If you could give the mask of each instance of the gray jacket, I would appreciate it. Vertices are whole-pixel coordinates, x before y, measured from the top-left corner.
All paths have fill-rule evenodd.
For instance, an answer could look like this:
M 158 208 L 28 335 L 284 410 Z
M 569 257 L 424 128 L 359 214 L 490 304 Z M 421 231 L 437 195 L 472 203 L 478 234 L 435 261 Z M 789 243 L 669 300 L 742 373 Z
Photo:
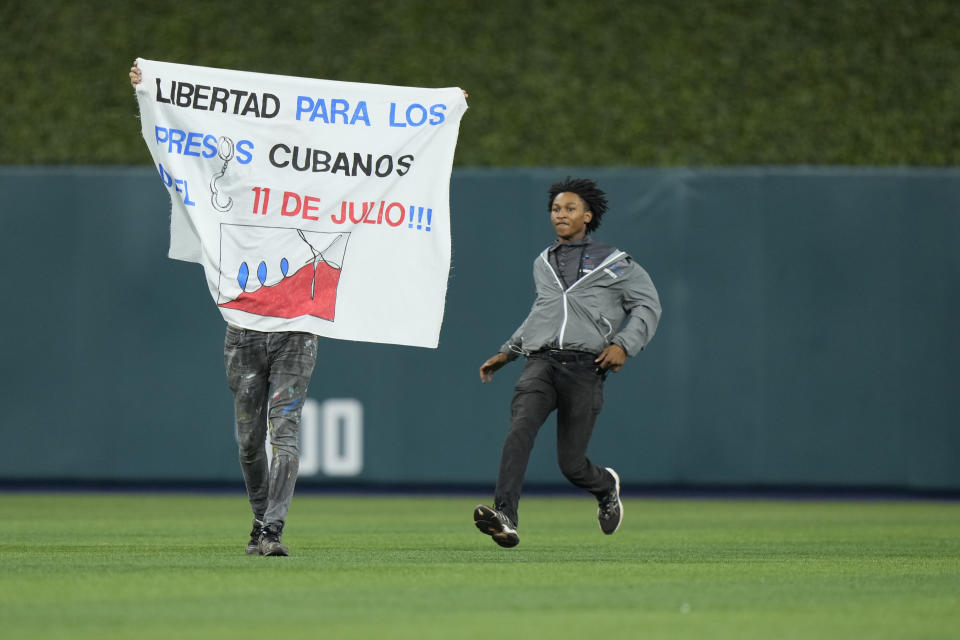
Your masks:
M 549 262 L 547 248 L 534 261 L 533 271 L 537 295 L 528 317 L 500 349 L 511 361 L 521 354 L 526 354 L 545 348 L 557 348 L 599 353 L 611 343 L 620 345 L 629 356 L 634 356 L 650 342 L 657 328 L 661 312 L 658 294 L 647 272 L 622 251 L 615 249 L 593 269 L 589 271 L 564 290 L 559 277 Z

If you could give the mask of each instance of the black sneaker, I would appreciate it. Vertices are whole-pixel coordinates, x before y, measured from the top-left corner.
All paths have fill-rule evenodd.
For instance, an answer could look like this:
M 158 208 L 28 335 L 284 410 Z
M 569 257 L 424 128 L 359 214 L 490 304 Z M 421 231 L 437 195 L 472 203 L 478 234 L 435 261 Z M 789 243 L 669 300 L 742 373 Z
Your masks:
M 263 528 L 259 541 L 259 549 L 260 555 L 267 556 L 289 556 L 289 549 L 281 543 L 282 525 L 271 523 Z
M 496 543 L 502 547 L 509 548 L 516 546 L 520 541 L 515 526 L 507 516 L 500 512 L 484 505 L 478 505 L 474 511 L 474 519 L 476 527 L 482 532 L 492 537 Z
M 620 479 L 617 473 L 611 468 L 606 468 L 613 478 L 615 482 L 614 488 L 609 491 L 606 495 L 598 499 L 599 506 L 598 511 L 598 520 L 600 528 L 605 534 L 610 535 L 616 532 L 620 526 L 623 516 L 623 506 L 620 497 Z
M 263 528 L 263 522 L 257 519 L 254 519 L 252 529 L 250 535 L 250 539 L 246 545 L 245 552 L 248 555 L 259 555 L 260 553 L 259 541 Z

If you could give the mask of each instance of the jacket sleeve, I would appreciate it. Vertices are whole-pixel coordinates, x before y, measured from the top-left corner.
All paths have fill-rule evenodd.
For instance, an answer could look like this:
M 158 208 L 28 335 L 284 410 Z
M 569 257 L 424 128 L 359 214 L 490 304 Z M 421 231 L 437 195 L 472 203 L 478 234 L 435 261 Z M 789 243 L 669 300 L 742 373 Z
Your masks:
M 524 328 L 530 316 L 529 313 L 527 317 L 524 321 L 514 332 L 508 340 L 500 347 L 499 352 L 506 354 L 509 363 L 514 360 L 523 352 L 522 343 L 522 336 L 524 332 Z M 531 314 L 534 307 L 531 307 Z
M 610 341 L 622 347 L 630 357 L 642 351 L 653 337 L 657 329 L 661 314 L 661 306 L 658 293 L 648 273 L 635 262 L 630 261 L 631 269 L 622 284 L 622 306 L 627 315 L 626 321 L 619 332 Z
M 510 338 L 500 347 L 499 352 L 505 354 L 510 362 L 516 359 L 520 354 L 524 353 L 522 341 L 526 324 L 530 319 L 536 306 L 536 297 L 532 304 L 529 312 L 523 323 L 515 330 Z M 538 256 L 533 263 L 533 276 L 535 287 L 539 290 L 537 270 L 541 256 Z
M 509 363 L 514 360 L 520 355 L 521 345 L 520 337 L 522 334 L 523 325 L 521 325 L 513 334 L 509 340 L 500 347 L 499 352 L 505 354 Z

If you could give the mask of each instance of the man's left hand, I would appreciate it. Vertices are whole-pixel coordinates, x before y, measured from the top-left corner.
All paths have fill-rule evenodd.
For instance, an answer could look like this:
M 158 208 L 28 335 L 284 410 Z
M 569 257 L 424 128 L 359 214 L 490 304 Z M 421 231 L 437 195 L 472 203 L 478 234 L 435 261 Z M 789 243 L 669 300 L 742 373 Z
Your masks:
M 627 355 L 623 348 L 616 344 L 611 344 L 604 349 L 594 362 L 604 370 L 611 370 L 614 372 L 618 372 L 626 361 Z

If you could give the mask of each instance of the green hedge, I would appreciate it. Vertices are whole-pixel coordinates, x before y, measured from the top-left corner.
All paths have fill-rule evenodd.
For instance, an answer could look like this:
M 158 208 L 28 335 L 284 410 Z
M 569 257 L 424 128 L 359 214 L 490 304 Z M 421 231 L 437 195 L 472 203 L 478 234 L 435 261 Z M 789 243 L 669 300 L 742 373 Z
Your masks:
M 461 86 L 471 93 L 457 152 L 457 166 L 849 164 L 847 165 L 960 165 L 960 2 L 953 0 L 648 0 L 515 0 L 413 0 L 249 2 L 221 0 L 159 3 L 50 0 L 42 3 L 2 2 L 0 21 L 0 164 L 147 164 L 150 158 L 139 134 L 136 103 L 125 74 L 135 56 L 182 63 L 340 80 L 425 86 Z

